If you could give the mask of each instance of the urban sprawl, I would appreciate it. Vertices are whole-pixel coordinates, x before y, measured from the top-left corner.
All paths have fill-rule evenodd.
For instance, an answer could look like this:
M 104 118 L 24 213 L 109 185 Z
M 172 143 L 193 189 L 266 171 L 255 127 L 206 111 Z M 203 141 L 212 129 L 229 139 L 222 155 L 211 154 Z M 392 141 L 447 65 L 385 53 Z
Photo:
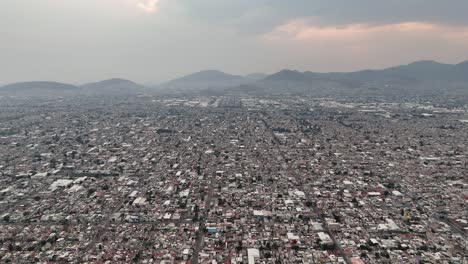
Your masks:
M 0 98 L 0 263 L 282 263 L 468 263 L 468 205 L 468 104 L 455 97 L 439 103 L 437 99 L 404 98 L 338 99 L 334 98 L 229 96 L 182 97 L 140 96 L 131 98 L 93 98 L 89 97 L 36 99 Z

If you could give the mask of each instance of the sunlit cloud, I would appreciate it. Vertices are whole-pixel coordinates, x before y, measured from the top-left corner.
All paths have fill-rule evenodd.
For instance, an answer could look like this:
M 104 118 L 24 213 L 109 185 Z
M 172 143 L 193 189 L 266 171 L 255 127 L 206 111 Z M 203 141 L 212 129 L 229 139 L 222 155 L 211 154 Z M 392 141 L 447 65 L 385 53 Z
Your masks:
M 375 24 L 355 23 L 340 25 L 328 25 L 316 19 L 306 19 L 295 19 L 277 27 L 260 37 L 262 43 L 280 53 L 287 49 L 290 60 L 295 62 L 300 61 L 310 69 L 341 70 L 345 71 L 361 69 L 363 67 L 384 67 L 422 59 L 432 59 L 441 61 L 454 62 L 465 60 L 468 53 L 468 25 L 442 24 L 427 22 L 406 22 L 382 24 Z
M 374 25 L 366 24 L 352 24 L 337 26 L 320 26 L 314 25 L 303 19 L 298 19 L 279 26 L 269 33 L 263 36 L 266 40 L 277 40 L 311 41 L 366 41 L 381 36 L 385 36 L 385 40 L 392 36 L 397 37 L 414 36 L 425 37 L 437 36 L 437 38 L 459 39 L 468 37 L 468 27 L 444 25 L 422 22 L 406 22 L 391 24 Z
M 158 10 L 158 6 L 159 0 L 136 0 L 136 6 L 143 11 L 149 13 L 153 13 L 157 11 Z

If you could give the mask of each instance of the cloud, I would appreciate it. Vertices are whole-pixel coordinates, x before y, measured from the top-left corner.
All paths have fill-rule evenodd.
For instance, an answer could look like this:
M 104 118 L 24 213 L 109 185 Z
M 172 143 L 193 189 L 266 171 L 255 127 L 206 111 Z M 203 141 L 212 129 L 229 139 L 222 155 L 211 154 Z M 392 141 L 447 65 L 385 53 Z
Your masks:
M 408 21 L 423 21 L 438 24 L 468 25 L 468 17 L 466 13 L 468 6 L 468 0 L 450 0 L 446 1 L 434 0 L 314 0 L 293 0 L 287 1 L 279 0 L 177 0 L 186 7 L 187 13 L 191 18 L 207 23 L 234 28 L 241 32 L 250 32 L 263 34 L 278 26 L 298 17 L 316 17 L 324 24 L 332 25 L 363 24 L 391 24 L 404 23 Z
M 352 52 L 364 52 L 372 50 L 382 50 L 386 48 L 390 51 L 392 47 L 419 47 L 420 49 L 417 53 L 426 51 L 427 57 L 431 57 L 431 52 L 440 54 L 443 50 L 436 50 L 435 47 L 444 47 L 445 51 L 453 48 L 467 50 L 468 48 L 468 26 L 450 25 L 437 24 L 426 22 L 405 22 L 390 24 L 380 24 L 376 25 L 368 24 L 351 24 L 335 26 L 323 25 L 315 23 L 311 23 L 306 19 L 297 19 L 288 22 L 275 28 L 270 32 L 261 36 L 261 39 L 271 43 L 306 44 L 311 48 L 318 47 L 324 48 L 329 47 L 340 47 L 341 50 Z
M 467 37 L 468 31 L 468 27 L 449 25 L 444 25 L 422 22 L 404 22 L 400 23 L 376 25 L 364 24 L 351 24 L 336 26 L 323 26 L 311 24 L 305 19 L 296 19 L 288 22 L 277 27 L 272 31 L 263 36 L 265 39 L 275 41 L 273 40 L 287 41 L 285 40 L 300 41 L 363 41 L 373 39 L 380 36 L 385 36 L 385 40 L 392 37 L 408 37 L 413 36 L 442 38 L 454 40 Z
M 274 72 L 284 68 L 317 71 L 343 71 L 366 68 L 377 68 L 395 65 L 420 59 L 434 59 L 442 62 L 453 63 L 468 59 L 468 31 L 467 0 L 292 0 L 81 0 L 20 0 L 0 1 L 0 35 L 4 36 L 0 42 L 0 68 L 4 70 L 0 82 L 8 82 L 29 79 L 55 79 L 63 81 L 80 82 L 102 79 L 112 76 L 121 76 L 138 81 L 149 81 L 169 79 L 188 72 L 209 68 L 216 68 L 235 73 L 242 73 L 258 71 Z M 158 76 L 154 76 L 154 69 L 159 69 Z M 89 60 L 95 60 L 90 69 Z
M 326 23 L 322 23 L 316 18 L 304 18 L 300 19 L 294 19 L 275 28 L 268 33 L 262 35 L 258 38 L 266 46 L 276 50 L 278 54 L 288 49 L 288 61 L 293 61 L 297 65 L 301 64 L 306 69 L 319 69 L 323 71 L 342 71 L 355 70 L 363 68 L 377 68 L 390 66 L 422 59 L 432 59 L 444 62 L 457 62 L 467 59 L 464 54 L 468 54 L 468 26 L 460 25 L 413 21 L 383 24 L 353 23 L 333 26 Z
M 136 5 L 137 7 L 145 12 L 149 13 L 153 13 L 157 11 L 158 10 L 158 6 L 159 0 L 136 0 Z

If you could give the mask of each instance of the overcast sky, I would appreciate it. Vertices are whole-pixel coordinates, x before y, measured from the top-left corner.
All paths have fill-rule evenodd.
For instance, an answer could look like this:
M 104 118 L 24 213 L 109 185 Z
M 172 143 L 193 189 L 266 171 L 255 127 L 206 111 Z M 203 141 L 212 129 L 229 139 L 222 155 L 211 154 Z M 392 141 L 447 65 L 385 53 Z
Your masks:
M 448 63 L 456 63 L 468 59 L 468 0 L 218 0 L 0 0 L 0 84 L 20 81 L 43 80 L 54 80 L 78 84 L 114 77 L 126 78 L 145 84 L 157 83 L 197 71 L 208 69 L 216 69 L 235 74 L 246 74 L 256 72 L 273 73 L 284 68 L 325 72 L 330 71 L 349 71 L 367 68 L 382 68 L 424 59 L 430 59 Z

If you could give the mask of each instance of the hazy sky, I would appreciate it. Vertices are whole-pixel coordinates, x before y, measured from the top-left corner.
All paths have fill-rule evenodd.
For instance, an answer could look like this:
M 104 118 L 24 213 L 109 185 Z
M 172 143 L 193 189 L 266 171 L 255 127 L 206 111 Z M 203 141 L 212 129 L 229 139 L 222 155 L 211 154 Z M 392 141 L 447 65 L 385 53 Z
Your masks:
M 235 74 L 258 72 L 272 73 L 285 68 L 316 71 L 348 71 L 366 68 L 379 68 L 401 64 L 423 59 L 432 59 L 449 63 L 455 63 L 468 59 L 468 0 L 462 0 L 111 0 L 0 0 L 0 84 L 18 81 L 39 80 L 54 80 L 75 83 L 81 83 L 115 77 L 127 78 L 144 84 L 156 83 L 200 70 L 216 69 Z

